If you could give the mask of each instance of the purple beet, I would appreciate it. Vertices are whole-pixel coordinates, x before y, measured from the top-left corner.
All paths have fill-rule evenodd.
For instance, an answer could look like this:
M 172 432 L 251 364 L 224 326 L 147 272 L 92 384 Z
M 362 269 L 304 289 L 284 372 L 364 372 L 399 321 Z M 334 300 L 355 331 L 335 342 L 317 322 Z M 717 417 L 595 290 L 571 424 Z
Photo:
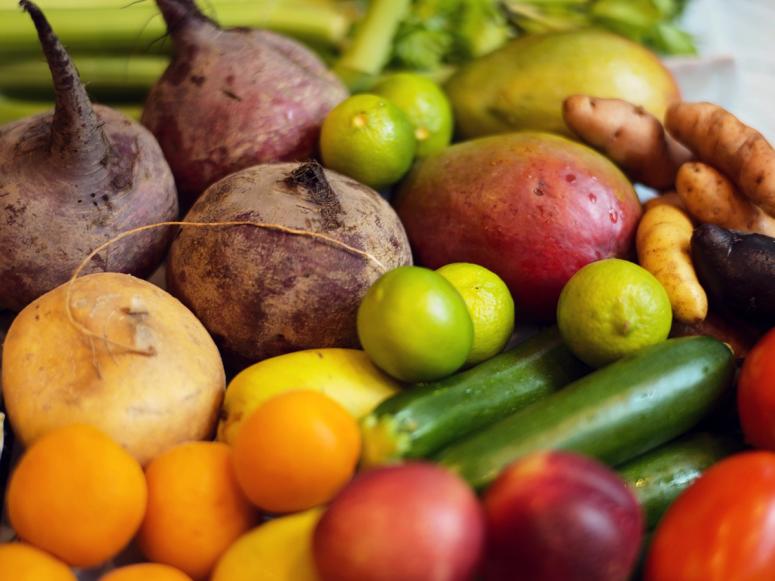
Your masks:
M 630 578 L 642 537 L 643 516 L 635 497 L 615 472 L 593 459 L 567 452 L 544 452 L 527 456 L 508 467 L 486 492 L 484 500 L 487 523 L 488 546 L 486 551 L 485 580 L 490 581 L 625 581 Z
M 19 310 L 39 296 L 68 280 L 82 260 L 96 247 L 123 231 L 153 223 L 177 219 L 178 203 L 173 176 L 153 135 L 138 123 L 107 107 L 93 106 L 69 57 L 38 7 L 26 0 L 19 3 L 31 16 L 51 71 L 56 99 L 54 111 L 13 122 L 0 128 L 0 281 L 0 309 Z M 118 243 L 98 255 L 83 272 L 113 271 L 145 276 L 151 273 L 162 260 L 170 240 L 170 232 L 160 229 L 142 233 Z
M 205 188 L 226 175 L 250 166 L 266 162 L 300 160 L 310 157 L 315 151 L 321 125 L 328 112 L 347 96 L 347 90 L 316 55 L 298 42 L 268 31 L 241 28 L 222 29 L 199 10 L 193 0 L 157 0 L 173 42 L 174 54 L 172 62 L 150 93 L 143 112 L 142 122 L 156 135 L 171 166 L 183 199 L 192 202 Z

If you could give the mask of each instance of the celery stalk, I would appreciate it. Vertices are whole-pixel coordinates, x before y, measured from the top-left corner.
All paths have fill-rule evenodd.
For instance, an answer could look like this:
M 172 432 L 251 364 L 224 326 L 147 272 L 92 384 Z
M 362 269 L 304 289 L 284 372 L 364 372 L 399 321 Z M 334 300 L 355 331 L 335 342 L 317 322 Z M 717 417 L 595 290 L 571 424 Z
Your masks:
M 85 53 L 163 53 L 169 50 L 169 42 L 159 42 L 166 34 L 165 26 L 155 5 L 150 0 L 133 4 L 127 0 L 123 0 L 123 8 L 103 4 L 98 7 L 81 9 L 67 8 L 51 8 L 45 12 L 55 31 L 72 54 Z M 208 3 L 202 2 L 203 9 L 225 27 L 242 26 L 271 29 L 319 46 L 337 46 L 348 34 L 351 18 L 343 11 L 320 4 L 317 0 L 292 0 L 288 3 L 277 0 L 257 0 L 249 4 L 241 0 L 208 0 L 214 10 L 207 10 Z M 9 60 L 18 56 L 39 54 L 39 44 L 28 17 L 18 10 L 0 10 L 0 60 Z
M 0 95 L 0 125 L 1 125 L 27 117 L 48 111 L 53 111 L 54 105 L 53 101 L 45 101 L 13 99 Z M 110 106 L 124 113 L 135 120 L 139 120 L 142 110 L 141 105 L 135 104 L 111 104 Z
M 168 58 L 164 56 L 135 56 L 131 55 L 107 56 L 82 55 L 77 60 L 77 66 L 81 79 L 85 83 L 92 98 L 142 98 L 163 73 L 168 64 Z M 29 98 L 53 98 L 51 75 L 46 63 L 37 57 L 9 63 L 0 63 L 0 90 L 10 96 Z

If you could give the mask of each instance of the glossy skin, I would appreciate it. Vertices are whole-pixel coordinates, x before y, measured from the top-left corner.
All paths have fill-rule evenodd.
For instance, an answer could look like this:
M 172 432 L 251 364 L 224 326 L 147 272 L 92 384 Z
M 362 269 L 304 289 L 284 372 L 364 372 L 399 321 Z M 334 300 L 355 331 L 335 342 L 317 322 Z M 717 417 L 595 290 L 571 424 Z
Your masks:
M 375 282 L 364 297 L 358 311 L 357 323 L 359 338 L 364 349 L 375 364 L 396 379 L 408 382 L 431 381 L 450 375 L 464 364 L 473 344 L 473 324 L 464 300 L 452 284 L 440 274 L 425 268 L 405 266 L 388 272 Z
M 657 530 L 648 556 L 645 581 L 770 581 L 775 578 L 775 454 L 768 452 L 748 452 L 738 454 L 719 463 L 710 469 L 677 499 L 668 511 Z
M 362 473 L 338 495 L 320 521 L 314 533 L 313 550 L 319 576 L 324 581 L 470 581 L 481 558 L 484 539 L 484 526 L 482 510 L 471 489 L 460 479 L 442 468 L 427 463 L 410 463 L 404 465 L 372 470 Z
M 775 328 L 762 338 L 753 348 L 746 358 L 738 382 L 738 410 L 746 440 L 757 448 L 775 450 Z
M 422 162 L 410 175 L 399 194 L 396 205 L 419 263 L 434 269 L 452 262 L 472 262 L 488 268 L 504 279 L 514 297 L 516 309 L 528 318 L 546 321 L 554 319 L 556 303 L 563 285 L 581 267 L 592 261 L 610 257 L 625 257 L 630 252 L 636 224 L 641 214 L 640 204 L 629 181 L 612 163 L 591 149 L 560 137 L 538 133 L 515 133 L 460 143 Z
M 488 544 L 485 567 L 485 578 L 489 581 L 625 581 L 631 573 L 642 538 L 643 517 L 634 495 L 616 474 L 599 462 L 580 455 L 564 452 L 547 452 L 530 455 L 508 467 L 486 492 L 484 499 L 487 522 Z

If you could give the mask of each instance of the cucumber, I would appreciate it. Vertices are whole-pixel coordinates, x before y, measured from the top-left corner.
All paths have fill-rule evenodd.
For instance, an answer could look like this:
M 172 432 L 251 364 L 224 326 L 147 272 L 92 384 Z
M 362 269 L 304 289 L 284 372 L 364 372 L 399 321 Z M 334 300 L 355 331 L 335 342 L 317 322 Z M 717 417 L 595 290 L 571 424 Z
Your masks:
M 724 395 L 731 383 L 734 369 L 733 353 L 724 343 L 710 337 L 699 336 L 667 340 L 622 359 L 586 376 L 563 389 L 438 452 L 434 459 L 460 475 L 477 489 L 486 486 L 511 462 L 531 452 L 549 449 L 563 449 L 586 454 L 613 465 L 629 460 L 686 432 L 700 421 Z
M 675 440 L 617 467 L 618 473 L 631 487 L 644 511 L 647 528 L 653 529 L 666 510 L 679 494 L 695 481 L 706 468 L 743 448 L 742 441 L 731 436 L 706 433 L 697 433 Z
M 382 402 L 362 423 L 364 465 L 377 465 L 403 458 L 417 458 L 424 457 L 457 439 L 489 424 L 555 391 L 590 371 L 564 345 L 557 328 L 550 328 L 527 340 L 510 350 L 494 357 L 469 370 L 438 381 L 410 388 Z

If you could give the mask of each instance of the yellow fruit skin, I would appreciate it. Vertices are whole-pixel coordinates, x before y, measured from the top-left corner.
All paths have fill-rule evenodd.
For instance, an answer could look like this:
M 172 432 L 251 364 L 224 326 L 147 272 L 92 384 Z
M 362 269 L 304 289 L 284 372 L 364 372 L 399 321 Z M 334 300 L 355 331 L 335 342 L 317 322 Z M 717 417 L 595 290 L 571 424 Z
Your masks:
M 457 129 L 464 138 L 528 129 L 571 135 L 562 118 L 562 100 L 573 94 L 585 94 L 609 98 L 621 98 L 642 106 L 662 121 L 668 105 L 679 98 L 679 90 L 671 74 L 652 52 L 640 45 L 608 32 L 589 29 L 587 30 L 525 36 L 514 40 L 495 51 L 462 67 L 448 82 L 445 88 L 452 102 Z
M 257 580 L 270 581 L 319 581 L 315 569 L 312 551 L 312 536 L 316 525 L 323 512 L 323 508 L 316 508 L 304 512 L 276 519 L 260 526 L 247 533 L 237 540 L 222 557 L 214 570 L 211 581 L 253 581 Z
M 328 348 L 300 351 L 264 360 L 245 369 L 232 380 L 227 389 L 218 430 L 218 440 L 231 444 L 243 419 L 270 397 L 292 390 L 307 389 L 318 391 L 332 398 L 357 418 L 367 415 L 379 403 L 399 390 L 400 384 L 376 368 L 363 351 L 353 349 Z

